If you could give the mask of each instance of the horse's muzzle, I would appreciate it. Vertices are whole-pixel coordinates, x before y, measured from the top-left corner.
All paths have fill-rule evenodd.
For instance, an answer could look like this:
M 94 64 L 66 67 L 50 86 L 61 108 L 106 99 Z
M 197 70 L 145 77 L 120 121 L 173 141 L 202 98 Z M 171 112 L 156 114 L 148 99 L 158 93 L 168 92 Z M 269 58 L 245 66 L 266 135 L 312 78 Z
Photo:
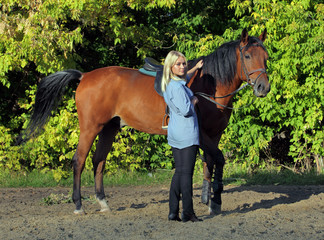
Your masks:
M 264 97 L 269 93 L 271 88 L 270 84 L 267 79 L 263 80 L 257 81 L 254 85 L 253 89 L 254 93 L 255 96 L 260 97 Z

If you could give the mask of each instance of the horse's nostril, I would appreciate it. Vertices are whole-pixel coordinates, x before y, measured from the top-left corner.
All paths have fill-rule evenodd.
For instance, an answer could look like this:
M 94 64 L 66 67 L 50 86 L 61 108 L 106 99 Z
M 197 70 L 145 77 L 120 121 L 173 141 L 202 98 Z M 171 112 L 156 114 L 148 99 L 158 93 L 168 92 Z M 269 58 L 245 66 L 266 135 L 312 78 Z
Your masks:
M 261 82 L 259 85 L 258 83 L 257 90 L 259 92 L 263 92 L 264 90 L 265 89 L 263 84 Z

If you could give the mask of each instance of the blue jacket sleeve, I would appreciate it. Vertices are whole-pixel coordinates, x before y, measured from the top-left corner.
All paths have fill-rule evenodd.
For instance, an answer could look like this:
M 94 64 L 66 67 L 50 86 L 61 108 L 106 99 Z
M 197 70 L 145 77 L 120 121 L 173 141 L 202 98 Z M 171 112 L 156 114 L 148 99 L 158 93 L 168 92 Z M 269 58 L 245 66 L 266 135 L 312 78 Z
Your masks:
M 183 86 L 180 86 L 176 88 L 172 88 L 170 100 L 172 103 L 177 109 L 177 113 L 182 115 L 185 117 L 192 116 L 193 114 L 191 101 Z

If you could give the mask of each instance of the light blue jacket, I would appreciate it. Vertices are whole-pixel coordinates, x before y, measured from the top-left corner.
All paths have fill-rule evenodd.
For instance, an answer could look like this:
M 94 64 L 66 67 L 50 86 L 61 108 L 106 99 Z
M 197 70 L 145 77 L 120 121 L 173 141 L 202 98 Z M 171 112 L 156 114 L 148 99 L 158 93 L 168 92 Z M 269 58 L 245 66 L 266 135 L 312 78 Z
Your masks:
M 195 112 L 193 104 L 191 103 L 191 99 L 193 95 L 192 91 L 185 85 L 187 83 L 184 81 L 175 81 L 172 78 L 166 88 L 166 90 L 163 94 L 165 101 L 169 107 L 170 113 L 170 118 L 168 126 L 168 132 L 167 137 L 169 145 L 173 147 L 181 149 L 194 145 L 199 145 L 199 129 L 197 116 Z

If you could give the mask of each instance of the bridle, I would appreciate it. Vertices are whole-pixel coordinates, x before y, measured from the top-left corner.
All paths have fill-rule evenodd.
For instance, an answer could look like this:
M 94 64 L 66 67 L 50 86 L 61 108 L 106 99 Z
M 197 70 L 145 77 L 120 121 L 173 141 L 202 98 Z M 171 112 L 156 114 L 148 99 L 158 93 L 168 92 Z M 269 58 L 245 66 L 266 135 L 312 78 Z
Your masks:
M 247 45 L 240 47 L 240 56 L 242 64 L 241 75 L 242 80 L 243 78 L 242 71 L 243 71 L 247 80 L 247 84 L 253 86 L 254 86 L 259 77 L 264 73 L 267 73 L 265 68 L 262 68 L 256 69 L 250 72 L 247 69 L 244 60 L 243 53 L 243 49 L 247 47 Z M 250 77 L 254 72 L 260 72 L 256 79 L 253 82 L 252 79 Z M 262 46 L 259 44 L 253 44 L 250 46 Z
M 265 68 L 261 68 L 253 70 L 249 72 L 246 67 L 244 60 L 243 53 L 243 49 L 247 47 L 247 45 L 246 45 L 239 48 L 240 53 L 240 57 L 242 65 L 241 74 L 241 78 L 243 79 L 243 74 L 242 72 L 244 72 L 247 82 L 247 83 L 243 85 L 239 88 L 232 92 L 224 96 L 222 96 L 218 97 L 201 92 L 197 92 L 194 94 L 200 96 L 213 103 L 225 108 L 234 110 L 235 109 L 240 109 L 246 107 L 250 105 L 254 102 L 256 98 L 253 99 L 252 102 L 244 106 L 238 108 L 234 108 L 226 106 L 215 101 L 215 99 L 220 98 L 225 98 L 229 96 L 233 95 L 240 91 L 249 85 L 253 87 L 258 79 L 263 73 L 267 73 Z M 256 72 L 260 72 L 258 76 L 253 80 L 249 77 Z M 253 44 L 249 46 L 262 46 L 259 44 Z

